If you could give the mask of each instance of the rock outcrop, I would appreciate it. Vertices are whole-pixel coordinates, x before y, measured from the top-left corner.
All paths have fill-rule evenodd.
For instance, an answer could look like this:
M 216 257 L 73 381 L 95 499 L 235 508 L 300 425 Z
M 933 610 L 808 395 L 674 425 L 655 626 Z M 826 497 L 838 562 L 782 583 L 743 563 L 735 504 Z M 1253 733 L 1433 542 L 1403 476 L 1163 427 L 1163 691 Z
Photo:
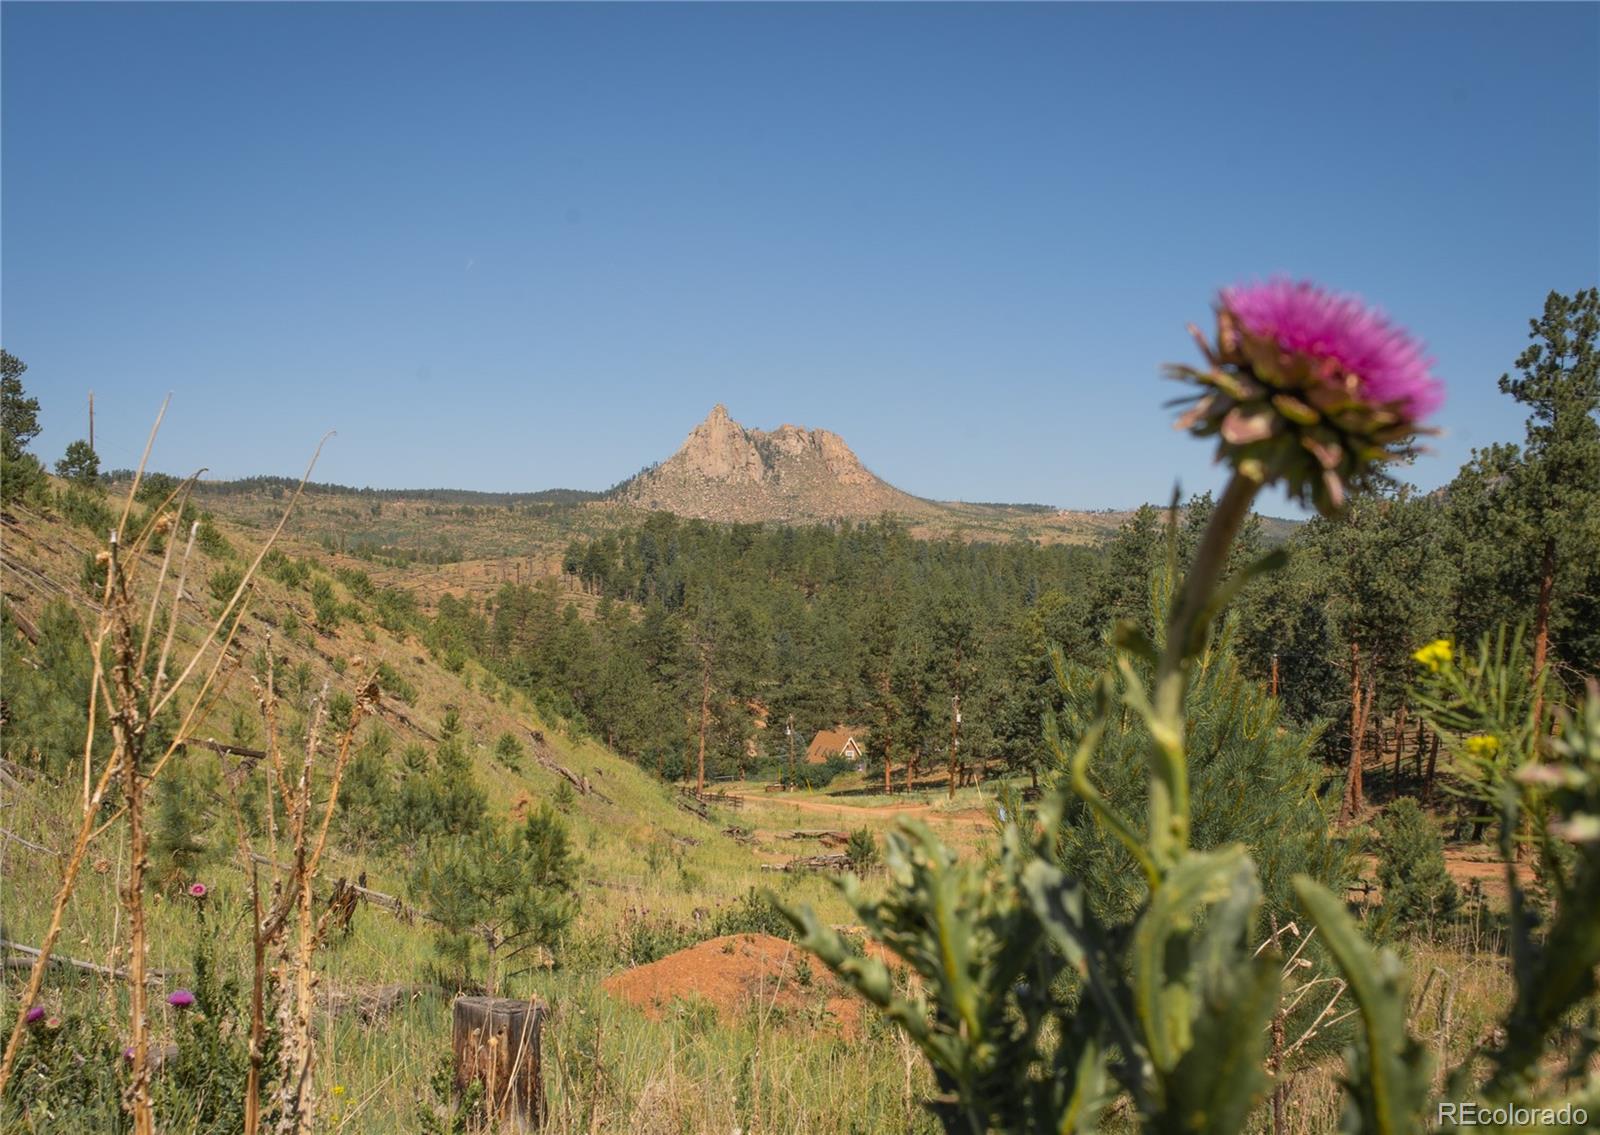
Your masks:
M 747 428 L 734 421 L 719 403 L 669 459 L 618 487 L 615 498 L 630 506 L 719 521 L 813 521 L 872 518 L 888 513 L 910 517 L 927 512 L 931 504 L 895 488 L 867 470 L 841 437 L 829 431 L 784 425 L 770 431 Z

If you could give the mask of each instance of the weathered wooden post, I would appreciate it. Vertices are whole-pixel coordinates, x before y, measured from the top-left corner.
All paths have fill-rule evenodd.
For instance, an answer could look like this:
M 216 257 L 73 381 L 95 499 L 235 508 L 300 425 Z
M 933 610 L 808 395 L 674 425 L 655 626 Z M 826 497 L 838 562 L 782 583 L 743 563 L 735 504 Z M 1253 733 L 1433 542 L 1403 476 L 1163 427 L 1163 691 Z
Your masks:
M 466 996 L 454 1000 L 452 1036 L 456 1088 L 459 1093 L 476 1080 L 484 1085 L 487 1113 L 492 1125 L 503 1125 L 512 1131 L 530 1131 L 542 1126 L 545 1113 L 542 1091 L 540 1038 L 547 1007 L 536 999 L 527 1000 Z

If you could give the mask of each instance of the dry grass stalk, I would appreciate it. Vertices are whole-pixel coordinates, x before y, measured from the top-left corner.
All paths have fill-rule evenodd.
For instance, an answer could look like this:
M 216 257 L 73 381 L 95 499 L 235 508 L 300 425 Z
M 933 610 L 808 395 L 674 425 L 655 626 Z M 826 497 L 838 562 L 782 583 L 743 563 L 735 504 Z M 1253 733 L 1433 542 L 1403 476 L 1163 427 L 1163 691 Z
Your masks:
M 127 983 L 130 991 L 133 1048 L 127 1100 L 137 1135 L 154 1131 L 150 1105 L 142 880 L 144 861 L 143 800 L 146 790 L 180 747 L 192 724 L 211 706 L 219 673 L 241 621 L 257 570 L 289 519 L 317 460 L 315 453 L 281 519 L 243 575 L 223 610 L 212 620 L 177 678 L 169 679 L 179 607 L 196 530 L 191 528 L 178 581 L 169 594 L 165 590 L 174 541 L 169 541 L 144 620 L 139 620 L 134 607 L 135 574 L 142 557 L 155 537 L 168 535 L 199 473 L 169 493 L 130 542 L 128 536 L 133 507 L 166 406 L 162 405 L 102 560 L 107 570 L 97 626 L 90 640 L 92 668 L 88 731 L 85 740 L 81 821 L 56 894 L 49 923 L 18 1008 L 0 1065 L 0 1096 L 10 1081 L 25 1033 L 27 1010 L 36 1002 L 88 849 L 95 840 L 126 813 L 129 821 L 132 865 L 124 897 L 132 941 Z M 214 647 L 216 651 L 169 746 L 146 771 L 144 748 L 151 724 L 189 683 Z M 112 751 L 98 775 L 94 775 L 93 726 L 102 703 L 112 731 Z M 120 774 L 125 799 L 109 819 L 97 823 L 108 790 Z M 160 614 L 164 610 L 168 622 L 152 672 L 146 670 Z
M 273 1015 L 280 1037 L 274 1128 L 284 1135 L 309 1131 L 314 1118 L 312 1075 L 315 1064 L 314 1023 L 316 976 L 312 958 L 326 937 L 336 910 L 331 906 L 315 920 L 313 889 L 325 851 L 342 781 L 360 722 L 376 710 L 380 691 L 373 676 L 361 681 L 350 717 L 335 741 L 332 764 L 326 779 L 327 796 L 314 816 L 316 778 L 330 696 L 326 683 L 316 701 L 304 749 L 295 768 L 286 757 L 279 732 L 275 676 L 269 637 L 266 681 L 256 691 L 265 730 L 266 762 L 244 768 L 229 792 L 242 866 L 251 873 L 254 917 L 250 1055 L 245 1104 L 245 1135 L 256 1135 L 261 1130 L 267 1011 L 268 955 L 276 955 L 270 969 L 276 993 Z M 253 848 L 238 800 L 253 766 L 262 768 L 268 782 L 267 831 L 270 853 L 264 856 Z M 279 863 L 277 811 L 282 806 L 290 859 L 287 865 Z M 263 862 L 272 869 L 270 909 L 263 909 L 258 867 Z M 291 940 L 285 934 L 292 920 L 296 932 Z

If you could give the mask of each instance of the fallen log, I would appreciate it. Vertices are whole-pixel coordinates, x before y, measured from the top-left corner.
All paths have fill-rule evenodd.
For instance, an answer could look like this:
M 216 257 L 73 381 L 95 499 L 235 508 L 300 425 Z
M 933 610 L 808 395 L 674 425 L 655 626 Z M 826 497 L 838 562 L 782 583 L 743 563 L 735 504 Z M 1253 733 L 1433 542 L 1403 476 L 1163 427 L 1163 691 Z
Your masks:
M 31 621 L 19 610 L 14 605 L 10 609 L 11 618 L 18 629 L 31 645 L 37 646 L 40 639 L 40 633 Z
M 799 870 L 838 870 L 850 867 L 850 858 L 846 855 L 838 854 L 836 855 L 819 855 L 793 859 L 781 864 L 762 864 L 763 870 L 773 870 L 787 872 Z
M 367 1024 L 389 1015 L 416 995 L 425 991 L 430 987 L 414 983 L 408 984 L 395 983 L 368 989 L 346 990 L 328 990 L 319 997 L 322 1008 L 335 1015 L 353 1014 Z
M 108 967 L 95 963 L 52 953 L 48 964 L 61 966 L 118 980 L 126 980 L 128 975 L 125 969 Z M 31 969 L 41 954 L 40 949 L 0 938 L 0 950 L 11 951 L 24 956 L 19 958 L 7 958 L 3 967 L 9 969 Z M 147 984 L 160 984 L 172 971 L 161 970 L 149 970 L 145 980 Z
M 403 725 L 412 730 L 431 742 L 438 744 L 440 739 L 414 722 L 408 715 L 396 709 L 386 700 L 380 700 L 377 704 L 380 713 L 390 716 Z
M 49 847 L 32 842 L 8 830 L 0 829 L 0 835 L 30 850 L 55 857 L 60 857 L 60 853 Z
M 364 900 L 387 910 L 405 921 L 417 916 L 435 923 L 442 923 L 442 919 L 429 911 L 408 905 L 400 898 L 356 884 L 344 882 L 344 890 L 355 894 Z M 289 865 L 275 863 L 267 856 L 253 852 L 250 857 L 257 863 L 286 871 L 292 870 Z M 340 889 L 336 886 L 334 894 L 338 894 Z
M 679 796 L 675 800 L 677 806 L 709 822 L 712 818 L 709 811 L 705 806 L 694 801 L 692 797 Z
M 179 744 L 201 747 L 220 754 L 243 757 L 255 761 L 266 759 L 268 755 L 266 751 L 216 741 L 212 739 L 186 738 Z
M 542 766 L 562 776 L 572 784 L 581 795 L 594 795 L 606 803 L 613 804 L 612 800 L 592 784 L 587 776 L 580 776 L 542 753 L 535 751 L 535 758 Z

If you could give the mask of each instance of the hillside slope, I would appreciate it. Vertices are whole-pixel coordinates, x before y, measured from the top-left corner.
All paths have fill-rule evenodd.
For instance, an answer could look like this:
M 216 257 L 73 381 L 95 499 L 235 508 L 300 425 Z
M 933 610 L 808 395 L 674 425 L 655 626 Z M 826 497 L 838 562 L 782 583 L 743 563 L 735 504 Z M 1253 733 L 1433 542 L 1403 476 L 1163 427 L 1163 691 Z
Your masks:
M 455 719 L 490 816 L 513 821 L 541 802 L 556 806 L 579 856 L 579 914 L 551 953 L 530 955 L 503 976 L 510 996 L 538 995 L 553 1006 L 553 1053 L 607 1043 L 607 1076 L 601 1081 L 552 1055 L 548 1081 L 585 1130 L 634 1130 L 664 1092 L 692 1129 L 727 1129 L 742 1096 L 722 1070 L 751 1060 L 783 1071 L 760 1091 L 805 1092 L 824 1117 L 832 1085 L 854 1081 L 850 1106 L 895 1107 L 896 1092 L 865 1082 L 872 1060 L 849 1058 L 835 1045 L 809 1046 L 802 1035 L 737 1023 L 700 1036 L 715 1047 L 695 1055 L 673 1020 L 655 1022 L 601 991 L 605 978 L 716 933 L 771 927 L 771 912 L 747 899 L 752 888 L 773 879 L 787 895 L 836 914 L 843 912 L 825 878 L 764 875 L 761 865 L 795 853 L 778 831 L 799 825 L 803 817 L 758 800 L 736 811 L 686 809 L 676 790 L 592 740 L 567 736 L 520 695 L 469 661 L 453 672 L 431 656 L 413 626 L 391 619 L 386 596 L 313 545 L 288 539 L 261 578 L 223 669 L 223 696 L 194 727 L 180 758 L 204 789 L 194 807 L 202 844 L 188 879 L 148 893 L 149 965 L 162 973 L 162 993 L 194 982 L 196 952 L 204 947 L 230 980 L 249 972 L 249 875 L 237 852 L 218 756 L 204 744 L 261 745 L 255 686 L 269 655 L 289 722 L 325 688 L 337 692 L 382 664 L 380 720 L 365 727 L 427 750 Z M 431 923 L 366 900 L 319 957 L 324 1022 L 316 1077 L 325 1115 L 336 1121 L 359 1104 L 361 1131 L 413 1132 L 439 1060 L 448 1051 L 450 986 Z M 8 661 L 45 674 L 72 640 L 95 623 L 96 595 L 87 583 L 100 547 L 103 515 L 12 507 L 0 520 Z M 14 717 L 6 727 L 0 774 L 0 937 L 23 945 L 40 942 L 80 810 L 73 743 L 51 753 L 28 751 Z M 128 869 L 125 829 L 115 823 L 92 844 L 56 953 L 111 968 L 126 963 L 128 928 L 118 895 Z M 180 658 L 199 640 L 218 602 L 212 595 L 256 553 L 260 533 L 218 522 L 206 550 L 196 551 L 176 619 Z M 376 841 L 346 839 L 341 825 L 317 886 L 320 903 L 340 876 L 415 906 L 411 882 L 418 858 Z M 127 1024 L 118 984 L 51 969 L 41 999 L 61 1019 L 103 1021 L 115 1033 Z M 156 1023 L 156 1043 L 168 1043 L 181 1023 L 167 1012 Z M 203 909 L 181 896 L 191 877 L 208 885 Z M 13 670 L 6 680 L 8 718 L 22 707 Z M 16 984 L 2 982 L 0 1008 L 14 1014 Z M 384 775 L 402 783 L 405 762 L 392 757 Z M 139 570 L 148 581 L 160 566 L 148 555 Z

